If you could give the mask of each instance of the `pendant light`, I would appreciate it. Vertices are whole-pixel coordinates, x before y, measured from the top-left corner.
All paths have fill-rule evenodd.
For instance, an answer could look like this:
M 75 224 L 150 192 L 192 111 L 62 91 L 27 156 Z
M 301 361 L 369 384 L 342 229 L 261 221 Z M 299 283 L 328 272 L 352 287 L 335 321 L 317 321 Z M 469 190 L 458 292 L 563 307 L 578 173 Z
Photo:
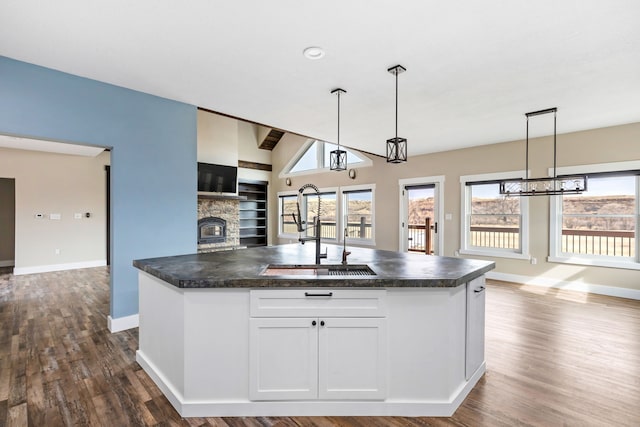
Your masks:
M 330 152 L 330 170 L 337 171 L 343 171 L 347 169 L 347 152 L 340 149 L 340 96 L 342 93 L 346 93 L 346 91 L 340 88 L 338 88 L 331 91 L 331 94 L 337 93 L 338 101 L 338 117 L 337 124 L 338 122 L 337 139 L 337 149 Z
M 557 107 L 526 113 L 526 154 L 525 179 L 517 179 L 500 181 L 500 194 L 504 195 L 525 196 L 552 195 L 575 194 L 579 194 L 587 190 L 587 175 L 565 175 L 558 178 L 556 168 L 557 149 L 556 148 L 556 121 Z M 548 114 L 553 112 L 554 118 L 553 141 L 553 177 L 533 178 L 529 178 L 529 118 L 535 116 Z
M 395 84 L 395 138 L 387 139 L 387 162 L 394 163 L 401 163 L 407 161 L 407 139 L 398 137 L 398 75 L 406 70 L 402 65 L 397 65 L 386 70 L 395 76 L 396 81 Z

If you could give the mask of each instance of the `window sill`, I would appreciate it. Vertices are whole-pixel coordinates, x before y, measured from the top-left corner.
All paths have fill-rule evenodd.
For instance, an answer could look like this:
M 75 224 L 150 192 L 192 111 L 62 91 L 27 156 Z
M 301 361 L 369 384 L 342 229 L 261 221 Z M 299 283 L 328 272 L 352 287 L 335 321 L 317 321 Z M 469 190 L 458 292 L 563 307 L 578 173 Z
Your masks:
M 348 239 L 346 242 L 347 247 L 351 245 L 356 246 L 376 246 L 375 241 L 371 240 L 361 239 L 363 240 L 355 239 Z
M 621 269 L 640 270 L 640 263 L 632 261 L 614 261 L 593 259 L 576 257 L 561 257 L 551 256 L 547 258 L 547 262 L 580 265 L 599 267 L 616 268 Z
M 278 234 L 277 238 L 278 237 L 280 239 L 295 239 L 297 243 L 299 235 L 295 234 Z
M 499 258 L 504 258 L 526 260 L 530 260 L 530 254 L 525 254 L 512 252 L 492 251 L 471 250 L 467 249 L 462 249 L 457 252 L 461 255 L 468 255 L 488 257 Z

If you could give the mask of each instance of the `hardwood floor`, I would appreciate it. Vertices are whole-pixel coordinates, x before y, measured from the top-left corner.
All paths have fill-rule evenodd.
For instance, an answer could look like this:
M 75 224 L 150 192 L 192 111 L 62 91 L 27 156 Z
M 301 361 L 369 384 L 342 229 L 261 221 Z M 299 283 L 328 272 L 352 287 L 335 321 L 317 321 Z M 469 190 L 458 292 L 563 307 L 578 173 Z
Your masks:
M 0 426 L 276 426 L 280 427 L 299 426 L 528 426 L 640 426 L 640 301 L 630 300 L 497 282 L 488 282 L 486 346 L 487 372 L 452 418 L 334 417 L 181 418 L 135 361 L 138 329 L 111 334 L 106 328 L 109 304 L 108 271 L 105 267 L 16 277 L 0 273 Z

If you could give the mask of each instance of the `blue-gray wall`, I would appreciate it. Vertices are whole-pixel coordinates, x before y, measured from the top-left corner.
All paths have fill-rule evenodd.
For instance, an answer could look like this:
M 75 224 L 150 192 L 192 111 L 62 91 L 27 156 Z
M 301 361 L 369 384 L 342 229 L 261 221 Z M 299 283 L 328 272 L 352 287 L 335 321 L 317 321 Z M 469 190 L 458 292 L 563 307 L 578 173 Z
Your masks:
M 196 252 L 197 247 L 196 226 L 197 180 L 197 107 L 52 70 L 0 56 L 0 133 L 12 135 L 56 140 L 111 147 L 111 219 L 111 317 L 115 319 L 138 313 L 137 271 L 131 266 L 134 259 Z

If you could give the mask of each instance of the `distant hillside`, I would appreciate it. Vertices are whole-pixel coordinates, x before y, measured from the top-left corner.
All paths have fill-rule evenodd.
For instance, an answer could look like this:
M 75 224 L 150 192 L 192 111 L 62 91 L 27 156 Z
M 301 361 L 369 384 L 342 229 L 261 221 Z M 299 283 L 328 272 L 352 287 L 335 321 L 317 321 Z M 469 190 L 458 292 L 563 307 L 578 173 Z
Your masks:
M 419 199 L 413 199 L 409 201 L 408 211 L 408 223 L 418 225 L 424 225 L 426 217 L 434 218 L 434 198 L 421 198 Z
M 635 211 L 634 198 L 629 196 L 594 196 L 592 197 L 565 197 L 563 208 L 565 215 L 591 215 L 596 214 L 627 215 L 633 215 Z M 478 224 L 497 226 L 518 226 L 515 217 L 510 217 L 503 214 L 517 214 L 519 207 L 519 199 L 515 197 L 505 197 L 501 199 L 474 199 L 474 214 L 486 215 Z M 634 230 L 634 218 L 606 218 L 578 217 L 576 218 L 566 218 L 564 227 L 575 229 L 628 230 Z M 409 201 L 409 224 L 424 224 L 426 216 L 433 218 L 434 210 L 434 198 L 422 198 Z M 322 212 L 324 218 L 335 218 L 336 207 L 335 201 L 322 201 Z M 366 216 L 371 214 L 368 203 L 363 201 L 352 201 L 356 207 L 354 216 Z M 554 196 L 536 196 L 540 197 L 556 197 Z M 313 203 L 309 203 L 314 211 Z

